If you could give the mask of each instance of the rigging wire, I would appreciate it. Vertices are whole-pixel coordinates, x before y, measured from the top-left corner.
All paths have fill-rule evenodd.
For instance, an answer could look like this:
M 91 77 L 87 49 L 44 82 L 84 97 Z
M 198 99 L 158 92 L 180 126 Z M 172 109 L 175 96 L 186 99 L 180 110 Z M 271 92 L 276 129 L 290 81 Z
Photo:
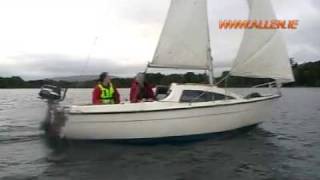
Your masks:
M 94 40 L 90 49 L 84 63 L 82 69 L 81 67 L 80 76 L 84 74 L 86 69 L 87 69 L 88 66 L 91 59 L 92 53 L 97 43 L 98 37 L 97 35 L 94 39 Z M 76 87 L 77 89 L 80 85 L 80 81 L 79 78 L 76 84 Z
M 230 73 L 230 72 L 226 75 L 216 83 L 214 84 L 217 86 L 221 83 L 225 81 L 231 76 Z

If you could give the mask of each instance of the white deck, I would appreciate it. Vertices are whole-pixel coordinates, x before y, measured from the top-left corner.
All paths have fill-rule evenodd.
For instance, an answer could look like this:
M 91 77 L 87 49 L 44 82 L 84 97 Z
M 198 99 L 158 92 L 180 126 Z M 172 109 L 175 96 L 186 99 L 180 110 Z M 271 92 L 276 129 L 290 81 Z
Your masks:
M 137 112 L 148 111 L 165 110 L 185 108 L 191 108 L 205 106 L 219 105 L 223 105 L 253 101 L 251 100 L 244 99 L 240 96 L 225 90 L 226 89 L 219 88 L 215 86 L 194 84 L 184 84 L 182 85 L 173 83 L 169 90 L 170 94 L 167 97 L 160 101 L 149 102 L 135 103 L 130 103 L 128 102 L 119 104 L 105 105 L 74 105 L 70 106 L 69 112 L 72 114 L 83 113 L 108 113 L 133 112 L 131 111 Z M 183 90 L 196 90 L 212 92 L 218 93 L 233 97 L 235 99 L 211 101 L 207 102 L 194 102 L 190 103 L 186 102 L 180 102 L 180 100 Z M 259 100 L 259 98 L 258 98 L 254 100 Z

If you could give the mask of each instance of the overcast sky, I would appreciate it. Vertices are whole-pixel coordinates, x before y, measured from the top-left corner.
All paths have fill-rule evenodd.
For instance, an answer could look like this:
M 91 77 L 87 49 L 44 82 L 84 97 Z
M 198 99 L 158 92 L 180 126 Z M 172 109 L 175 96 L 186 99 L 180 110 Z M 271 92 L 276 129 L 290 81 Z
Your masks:
M 0 0 L 0 76 L 20 75 L 25 79 L 34 79 L 50 77 L 86 74 L 97 74 L 103 71 L 108 71 L 115 76 L 130 76 L 139 71 L 143 71 L 148 61 L 151 61 L 169 6 L 170 0 Z M 320 0 L 272 0 L 278 19 L 299 19 L 299 25 L 297 30 L 285 30 L 284 34 L 287 42 L 289 54 L 299 62 L 320 60 L 320 4 Z M 217 73 L 223 69 L 230 67 L 232 60 L 236 55 L 242 36 L 242 30 L 218 30 L 218 22 L 222 19 L 245 19 L 249 15 L 246 0 L 230 0 L 226 1 L 216 0 L 208 0 L 210 34 L 213 51 L 214 65 L 218 69 Z

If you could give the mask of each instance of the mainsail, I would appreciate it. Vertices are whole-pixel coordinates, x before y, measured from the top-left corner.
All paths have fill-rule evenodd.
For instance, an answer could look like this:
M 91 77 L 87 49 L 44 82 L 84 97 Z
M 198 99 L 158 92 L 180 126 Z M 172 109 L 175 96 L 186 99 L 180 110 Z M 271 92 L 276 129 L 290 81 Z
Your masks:
M 234 76 L 254 77 L 259 78 L 271 78 L 276 80 L 280 82 L 290 82 L 294 81 L 294 79 L 291 68 L 285 42 L 282 36 L 280 31 L 276 30 L 264 29 L 246 29 L 244 33 L 243 39 L 241 43 L 239 51 L 232 68 L 230 73 Z M 276 17 L 270 0 L 248 0 L 250 11 L 249 20 L 271 20 L 276 19 Z
M 207 0 L 172 0 L 170 8 L 167 17 L 153 60 L 149 65 L 149 67 L 171 68 L 190 69 L 210 69 L 209 44 L 209 39 L 207 9 Z

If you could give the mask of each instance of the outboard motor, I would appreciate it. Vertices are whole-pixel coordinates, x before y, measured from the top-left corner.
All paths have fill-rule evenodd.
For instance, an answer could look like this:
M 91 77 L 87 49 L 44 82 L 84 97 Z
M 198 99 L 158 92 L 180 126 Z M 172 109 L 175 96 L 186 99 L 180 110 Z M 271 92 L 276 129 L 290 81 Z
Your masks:
M 39 95 L 42 99 L 55 100 L 61 99 L 61 88 L 56 86 L 50 85 L 43 85 L 40 90 Z
M 67 90 L 68 89 L 63 89 L 57 86 L 51 85 L 43 85 L 39 93 L 40 98 L 52 101 L 60 101 L 64 100 Z M 62 94 L 62 90 L 63 92 L 63 97 Z
M 63 101 L 66 95 L 67 89 L 68 88 L 62 88 L 58 86 L 50 85 L 43 85 L 40 90 L 39 95 L 41 99 L 46 100 L 48 107 L 48 108 L 45 120 L 43 121 L 41 126 L 42 128 L 48 136 L 49 137 L 53 139 L 58 138 L 59 138 L 60 131 L 63 126 L 64 126 L 65 122 L 67 119 L 65 115 L 65 108 L 61 106 L 60 106 L 59 102 Z

